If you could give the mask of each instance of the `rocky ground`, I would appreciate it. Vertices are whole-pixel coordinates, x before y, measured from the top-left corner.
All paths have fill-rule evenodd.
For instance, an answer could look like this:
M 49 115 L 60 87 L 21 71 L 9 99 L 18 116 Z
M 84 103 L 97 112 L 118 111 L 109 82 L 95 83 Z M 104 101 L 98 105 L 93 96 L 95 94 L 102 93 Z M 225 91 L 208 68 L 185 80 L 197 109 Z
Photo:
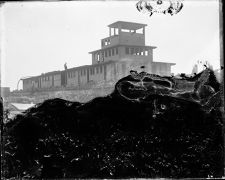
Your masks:
M 178 78 L 172 77 L 162 77 L 145 73 L 133 72 L 128 76 L 118 81 L 113 92 L 106 96 L 98 97 L 86 103 L 68 101 L 61 99 L 49 99 L 35 106 L 4 125 L 3 146 L 2 176 L 6 178 L 105 178 L 129 178 L 134 177 L 151 178 L 164 177 L 168 178 L 219 177 L 223 176 L 223 136 L 222 129 L 223 125 L 221 111 L 220 86 L 211 70 L 207 69 L 191 78 L 187 77 Z

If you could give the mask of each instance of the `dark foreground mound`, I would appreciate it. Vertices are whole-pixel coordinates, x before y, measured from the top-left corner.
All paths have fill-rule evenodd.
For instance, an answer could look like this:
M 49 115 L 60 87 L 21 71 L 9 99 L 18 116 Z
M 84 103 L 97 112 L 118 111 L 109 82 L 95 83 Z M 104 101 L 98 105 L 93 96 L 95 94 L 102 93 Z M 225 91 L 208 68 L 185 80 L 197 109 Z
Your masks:
M 42 178 L 113 178 L 146 177 L 150 178 L 163 177 L 183 178 L 188 177 L 221 177 L 223 173 L 223 150 L 222 119 L 220 109 L 220 97 L 219 84 L 211 70 L 207 69 L 193 78 L 185 78 L 163 77 L 141 73 L 131 72 L 131 74 L 117 82 L 114 92 L 105 97 L 98 97 L 87 103 L 71 102 L 60 99 L 54 99 L 48 100 L 28 110 L 5 125 L 5 138 L 3 169 L 3 175 L 7 178 L 13 177 Z

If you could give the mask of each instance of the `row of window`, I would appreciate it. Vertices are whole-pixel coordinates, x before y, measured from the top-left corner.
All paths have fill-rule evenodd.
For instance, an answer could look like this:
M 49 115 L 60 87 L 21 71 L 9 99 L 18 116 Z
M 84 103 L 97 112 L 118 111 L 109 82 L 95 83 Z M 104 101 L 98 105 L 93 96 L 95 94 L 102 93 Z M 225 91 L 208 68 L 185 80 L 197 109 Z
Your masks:
M 37 80 L 27 80 L 23 82 L 26 84 L 28 84 L 33 82 L 37 83 L 39 81 Z M 41 81 L 49 81 L 50 79 L 50 77 L 48 76 L 44 77 L 43 78 L 42 76 Z
M 101 73 L 99 74 L 101 74 L 103 70 L 101 65 L 100 67 L 91 68 L 90 70 L 90 74 L 93 75 L 96 73 L 97 74 Z
M 46 77 L 42 77 L 39 79 L 40 78 L 33 80 L 28 80 L 24 81 L 25 84 L 38 83 L 39 80 L 43 81 L 41 82 L 45 81 L 49 81 L 50 80 L 50 76 L 44 76 Z
M 89 69 L 84 69 L 80 70 L 80 75 L 82 76 L 86 76 L 87 70 L 89 70 L 89 73 L 92 75 L 96 74 L 94 73 L 99 74 L 100 73 L 101 74 L 103 70 L 103 67 L 101 66 L 99 67 L 93 67 Z M 76 76 L 76 72 L 68 72 L 67 74 L 68 78 L 72 78 Z
M 89 71 L 91 75 L 98 74 L 100 73 L 100 75 L 103 71 L 103 66 L 98 66 L 100 67 L 93 67 L 89 69 Z M 67 74 L 68 78 L 71 78 L 76 77 L 76 72 L 72 71 L 74 72 L 68 72 Z M 81 71 L 80 69 L 80 74 L 81 76 L 85 76 L 88 69 L 82 69 Z M 44 81 L 48 81 L 50 80 L 50 76 L 45 76 L 47 77 L 42 77 L 41 80 Z M 32 80 L 28 80 L 24 81 L 25 84 L 29 84 L 33 82 Z
M 50 77 L 48 76 L 44 77 L 42 77 L 42 81 L 49 81 L 50 79 Z
M 110 45 L 111 41 L 110 43 L 110 39 L 106 39 L 102 40 L 102 46 L 105 46 Z
M 110 28 L 109 32 L 110 30 L 110 36 L 120 35 L 119 34 L 119 29 L 117 28 Z
M 149 55 L 148 51 L 142 48 L 131 48 L 133 47 L 129 48 L 131 47 L 126 47 L 125 52 L 127 54 L 133 55 L 137 55 L 148 56 Z
M 74 72 L 68 72 L 67 74 L 68 78 L 72 78 L 76 76 L 76 73 Z
M 144 30 L 144 26 L 143 28 L 135 30 L 125 29 L 121 29 L 122 32 L 132 33 L 143 34 L 144 34 L 145 28 Z
M 112 48 L 108 49 L 104 51 L 103 50 L 100 55 L 100 52 L 95 54 L 95 57 L 99 62 L 101 58 L 104 62 L 104 57 L 110 57 L 118 54 L 118 48 Z

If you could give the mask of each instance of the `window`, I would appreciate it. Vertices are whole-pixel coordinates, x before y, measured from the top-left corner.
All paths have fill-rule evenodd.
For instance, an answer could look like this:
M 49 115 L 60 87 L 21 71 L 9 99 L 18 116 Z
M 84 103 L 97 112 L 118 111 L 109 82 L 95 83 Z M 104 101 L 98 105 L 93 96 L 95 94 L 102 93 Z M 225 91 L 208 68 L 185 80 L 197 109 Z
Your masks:
M 108 43 L 109 46 L 110 43 L 110 39 L 107 39 Z
M 148 56 L 148 52 L 149 51 L 145 50 L 145 56 Z
M 104 52 L 101 52 L 101 58 L 103 62 L 104 60 Z
M 94 73 L 94 68 L 91 68 L 90 70 L 90 74 L 93 75 Z
M 137 30 L 136 29 L 136 33 L 141 34 L 143 34 L 143 29 L 142 28 Z
M 119 33 L 119 29 L 115 28 L 115 35 L 118 35 Z
M 118 48 L 116 48 L 116 54 L 118 54 Z
M 130 30 L 128 29 L 121 29 L 122 32 L 130 32 Z
M 97 56 L 97 60 L 99 63 L 100 59 L 100 54 L 98 52 Z
M 125 52 L 127 54 L 129 54 L 129 49 L 130 48 L 126 47 Z
M 131 48 L 131 54 L 134 55 L 134 48 Z
M 96 67 L 96 72 L 98 75 L 99 71 L 99 67 Z
M 111 56 L 111 49 L 109 49 L 108 52 L 109 52 L 109 56 Z
M 83 73 L 84 77 L 86 74 L 86 70 L 84 68 Z
M 107 57 L 107 51 L 105 51 L 105 57 Z
M 114 56 L 114 47 L 112 50 L 112 56 Z
M 139 55 L 139 49 L 137 48 L 135 48 L 135 54 L 138 55 Z
M 104 40 L 103 40 L 102 44 L 104 44 L 106 46 L 110 44 L 110 39 L 106 39 Z

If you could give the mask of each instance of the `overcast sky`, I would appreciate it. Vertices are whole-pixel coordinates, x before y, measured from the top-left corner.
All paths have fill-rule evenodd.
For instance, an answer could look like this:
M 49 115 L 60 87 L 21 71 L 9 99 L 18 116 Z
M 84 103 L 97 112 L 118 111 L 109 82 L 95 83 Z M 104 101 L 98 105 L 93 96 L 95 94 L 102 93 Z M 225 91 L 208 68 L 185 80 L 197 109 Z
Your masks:
M 107 25 L 117 21 L 126 21 L 144 23 L 148 25 L 146 29 L 146 45 L 157 46 L 154 52 L 154 61 L 172 62 L 177 64 L 171 69 L 175 74 L 181 72 L 190 73 L 194 64 L 199 60 L 206 60 L 210 62 L 214 68 L 219 68 L 219 4 L 217 0 L 205 1 L 190 1 L 185 0 L 183 9 L 175 16 L 155 14 L 150 17 L 146 14 L 138 12 L 135 6 L 138 1 L 109 1 L 107 2 L 101 1 L 45 2 L 17 2 L 3 4 L 0 9 L 1 17 L 0 21 L 1 35 L 1 68 L 2 86 L 8 86 L 12 89 L 16 89 L 18 80 L 23 77 L 30 76 L 34 76 L 46 72 L 58 70 L 63 70 L 64 63 L 67 62 L 68 68 L 74 67 L 82 65 L 91 64 L 91 55 L 87 53 L 100 48 L 100 39 L 107 37 L 109 34 Z

